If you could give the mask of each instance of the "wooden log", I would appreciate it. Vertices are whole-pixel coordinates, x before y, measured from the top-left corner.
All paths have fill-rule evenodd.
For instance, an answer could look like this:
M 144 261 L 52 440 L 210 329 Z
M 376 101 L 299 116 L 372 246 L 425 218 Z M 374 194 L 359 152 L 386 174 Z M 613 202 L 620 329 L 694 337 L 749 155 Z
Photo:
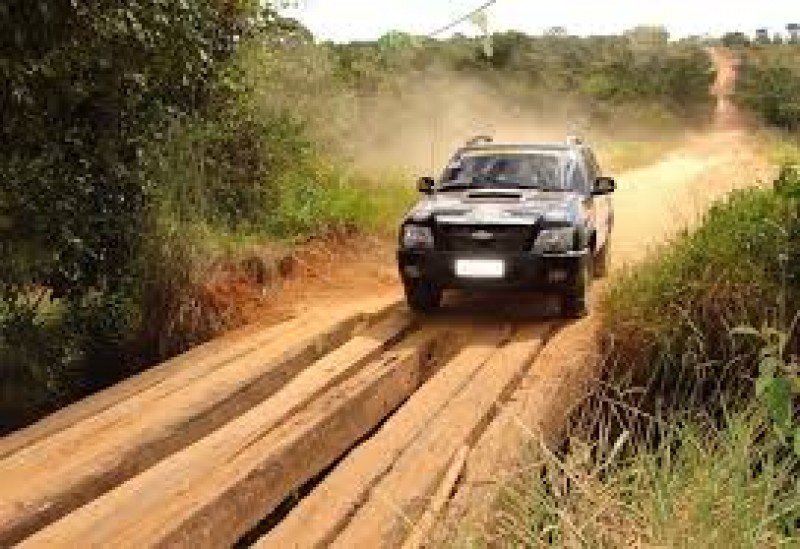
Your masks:
M 357 509 L 367 498 L 369 491 L 390 468 L 399 455 L 408 447 L 470 380 L 509 335 L 509 329 L 505 327 L 488 327 L 474 334 L 469 345 L 447 363 L 411 397 L 407 403 L 372 436 L 347 456 L 311 493 L 301 500 L 285 519 L 257 542 L 255 547 L 280 549 L 286 547 L 324 547 L 334 539 Z
M 448 508 L 447 517 L 441 533 L 444 538 L 459 524 L 466 523 L 476 528 L 485 528 L 491 520 L 496 498 L 500 490 L 530 473 L 531 449 L 537 450 L 540 444 L 553 448 L 560 443 L 571 412 L 580 403 L 599 376 L 602 363 L 598 336 L 599 324 L 596 318 L 591 317 L 566 325 L 553 336 L 508 402 L 474 444 L 465 468 L 463 481 Z
M 401 549 L 420 549 L 426 541 L 435 524 L 436 519 L 441 513 L 453 492 L 465 464 L 469 450 L 468 446 L 463 446 L 456 454 L 441 483 L 434 494 L 431 504 L 420 519 L 415 525 L 410 534 L 403 544 Z
M 460 447 L 471 444 L 490 420 L 495 408 L 514 387 L 541 348 L 550 328 L 547 324 L 521 329 L 511 342 L 494 354 L 481 369 L 393 465 L 391 469 L 371 491 L 368 498 L 346 527 L 332 543 L 332 547 L 399 547 L 428 505 L 428 501 Z
M 355 327 L 365 316 L 361 313 L 349 312 L 325 318 L 311 318 L 297 324 L 278 339 L 265 343 L 256 350 L 214 368 L 205 367 L 201 373 L 187 369 L 102 412 L 13 454 L 0 462 L 0 545 L 16 541 L 127 480 L 165 457 L 194 442 L 272 395 L 312 362 L 347 339 Z M 380 323 L 369 332 L 364 347 L 366 353 L 375 353 L 403 327 L 395 320 Z M 384 342 L 373 339 L 385 335 Z
M 395 351 L 390 351 L 319 396 L 276 426 L 276 408 L 291 409 L 270 399 L 229 424 L 22 542 L 22 547 L 56 547 L 91 546 L 138 547 L 167 546 L 216 547 L 230 545 L 267 515 L 291 493 L 331 464 L 408 397 L 420 383 L 432 335 L 411 338 Z M 314 368 L 320 377 L 330 375 L 321 368 Z
M 66 430 L 84 419 L 102 412 L 124 400 L 138 394 L 169 377 L 191 369 L 195 375 L 208 371 L 238 357 L 253 351 L 262 345 L 279 337 L 297 327 L 301 320 L 293 319 L 279 324 L 265 327 L 248 326 L 200 345 L 188 351 L 72 404 L 54 413 L 27 427 L 0 438 L 0 459 L 7 457 L 13 453 L 57 432 Z

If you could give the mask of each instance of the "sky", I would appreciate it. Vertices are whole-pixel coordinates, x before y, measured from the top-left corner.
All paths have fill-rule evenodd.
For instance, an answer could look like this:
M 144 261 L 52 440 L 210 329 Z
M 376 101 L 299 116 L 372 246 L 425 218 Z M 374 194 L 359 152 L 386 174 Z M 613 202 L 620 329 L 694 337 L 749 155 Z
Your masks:
M 603 1 L 571 0 L 498 0 L 488 11 L 491 31 L 500 31 L 513 29 L 535 34 L 555 26 L 564 26 L 571 35 L 616 34 L 640 24 L 659 24 L 665 26 L 674 37 L 707 34 L 718 36 L 730 30 L 740 30 L 752 34 L 756 28 L 767 27 L 773 32 L 785 30 L 786 22 L 800 22 L 800 2 L 793 0 L 610 0 Z M 392 29 L 417 34 L 426 34 L 447 24 L 483 4 L 486 0 L 292 0 L 298 3 L 298 8 L 284 10 L 285 14 L 295 17 L 311 30 L 318 39 L 340 42 L 356 40 L 374 40 Z M 465 22 L 451 31 L 474 35 L 475 27 Z

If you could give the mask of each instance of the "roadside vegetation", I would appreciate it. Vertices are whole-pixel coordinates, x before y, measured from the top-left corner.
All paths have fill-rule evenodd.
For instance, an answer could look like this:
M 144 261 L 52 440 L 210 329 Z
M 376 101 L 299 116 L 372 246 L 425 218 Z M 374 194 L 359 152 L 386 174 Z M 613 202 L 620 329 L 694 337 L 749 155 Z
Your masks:
M 491 529 L 478 536 L 479 544 L 539 546 L 645 546 L 762 547 L 793 546 L 800 542 L 800 267 L 800 152 L 795 105 L 800 97 L 797 81 L 798 44 L 754 45 L 741 45 L 743 71 L 737 98 L 741 106 L 772 130 L 765 130 L 765 152 L 784 166 L 772 187 L 735 191 L 711 208 L 697 229 L 681 234 L 651 254 L 645 261 L 620 273 L 611 281 L 600 308 L 606 355 L 601 382 L 572 420 L 563 447 L 554 452 L 534 445 L 529 470 L 501 492 Z
M 772 188 L 738 191 L 713 207 L 698 230 L 679 236 L 640 265 L 626 271 L 613 280 L 601 308 L 607 352 L 603 376 L 597 388 L 574 415 L 563 447 L 554 452 L 533 444 L 528 471 L 502 490 L 492 527 L 468 542 L 472 545 L 628 547 L 632 546 L 775 547 L 800 543 L 800 337 L 800 172 L 786 167 Z
M 737 99 L 741 105 L 754 113 L 768 124 L 788 132 L 800 133 L 800 42 L 789 41 L 785 43 L 749 43 L 735 48 L 741 59 L 740 78 L 737 87 Z
M 619 37 L 577 38 L 556 31 L 538 38 L 511 32 L 493 36 L 491 53 L 482 40 L 462 37 L 438 41 L 391 33 L 376 42 L 341 45 L 316 43 L 306 29 L 256 2 L 196 1 L 132 2 L 117 6 L 49 0 L 32 3 L 18 0 L 0 6 L 2 96 L 0 140 L 0 364 L 0 432 L 6 432 L 245 321 L 234 309 L 223 307 L 208 285 L 222 271 L 239 271 L 254 284 L 268 284 L 276 256 L 314 235 L 360 231 L 391 235 L 397 218 L 414 197 L 409 172 L 429 170 L 470 133 L 507 129 L 528 132 L 534 127 L 560 139 L 568 127 L 601 139 L 611 132 L 623 145 L 610 144 L 606 149 L 619 168 L 637 164 L 635 150 L 660 154 L 681 130 L 707 119 L 711 65 L 699 45 L 668 42 L 661 29 L 641 28 Z M 634 144 L 645 134 L 662 136 L 643 147 Z

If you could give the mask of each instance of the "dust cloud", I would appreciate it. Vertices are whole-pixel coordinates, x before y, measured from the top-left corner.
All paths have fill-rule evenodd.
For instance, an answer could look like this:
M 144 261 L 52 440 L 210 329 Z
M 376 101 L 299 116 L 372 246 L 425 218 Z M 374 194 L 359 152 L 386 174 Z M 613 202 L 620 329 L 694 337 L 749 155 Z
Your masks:
M 450 156 L 454 149 L 475 135 L 489 135 L 500 141 L 562 141 L 567 135 L 585 133 L 588 122 L 587 109 L 570 100 L 526 96 L 516 98 L 511 94 L 487 83 L 450 74 L 440 73 L 425 76 L 404 85 L 403 89 L 360 99 L 358 109 L 358 123 L 347 137 L 344 151 L 358 167 L 368 170 L 395 169 L 416 174 L 435 174 Z
M 370 173 L 392 171 L 404 175 L 436 175 L 457 148 L 476 135 L 489 135 L 499 142 L 561 142 L 569 135 L 579 135 L 596 144 L 618 141 L 668 141 L 687 129 L 685 120 L 679 121 L 662 106 L 634 103 L 604 107 L 581 100 L 567 93 L 561 95 L 538 90 L 516 78 L 496 76 L 496 81 L 466 76 L 445 71 L 427 73 L 401 83 L 394 88 L 358 98 L 355 107 L 355 123 L 349 124 L 345 135 L 338 139 L 340 152 L 350 159 L 357 168 Z

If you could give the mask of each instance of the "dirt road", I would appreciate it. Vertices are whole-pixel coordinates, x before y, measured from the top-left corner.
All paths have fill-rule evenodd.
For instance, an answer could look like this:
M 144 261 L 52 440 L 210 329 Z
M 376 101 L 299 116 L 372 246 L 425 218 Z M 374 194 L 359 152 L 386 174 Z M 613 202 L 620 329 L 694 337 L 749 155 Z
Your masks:
M 328 545 L 343 547 L 416 546 L 426 538 L 437 515 L 483 520 L 495 486 L 519 464 L 519 451 L 526 438 L 555 436 L 595 373 L 597 320 L 592 316 L 572 324 L 557 320 L 554 303 L 540 296 L 475 296 L 451 298 L 444 313 L 432 319 L 414 318 L 404 307 L 390 258 L 384 264 L 355 254 L 347 264 L 310 272 L 324 284 L 300 282 L 286 288 L 301 303 L 284 323 L 249 328 L 205 345 L 67 409 L 0 442 L 0 545 L 23 541 L 22 546 L 170 546 L 215 547 L 240 542 L 265 547 L 306 547 Z M 612 258 L 615 267 L 642 259 L 649 249 L 696 220 L 713 200 L 735 187 L 752 184 L 769 173 L 744 131 L 726 122 L 703 134 L 687 137 L 685 144 L 654 165 L 619 176 Z M 714 55 L 728 77 L 731 59 Z M 718 84 L 714 90 L 727 95 L 728 85 Z

